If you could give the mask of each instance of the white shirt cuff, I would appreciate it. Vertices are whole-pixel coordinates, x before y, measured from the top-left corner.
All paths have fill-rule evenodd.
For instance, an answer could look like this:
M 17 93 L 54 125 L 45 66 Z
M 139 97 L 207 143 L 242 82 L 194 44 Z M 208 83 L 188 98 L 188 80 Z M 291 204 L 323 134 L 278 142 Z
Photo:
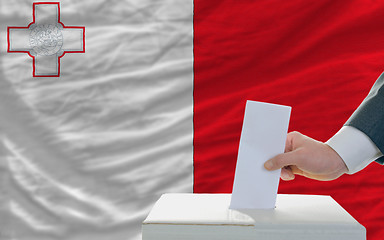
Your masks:
M 383 155 L 377 147 L 368 136 L 359 130 L 353 127 L 349 126 L 344 126 L 332 137 L 325 143 L 336 151 L 343 160 L 348 168 L 348 174 L 352 174 L 358 172 L 364 168 L 376 159 Z

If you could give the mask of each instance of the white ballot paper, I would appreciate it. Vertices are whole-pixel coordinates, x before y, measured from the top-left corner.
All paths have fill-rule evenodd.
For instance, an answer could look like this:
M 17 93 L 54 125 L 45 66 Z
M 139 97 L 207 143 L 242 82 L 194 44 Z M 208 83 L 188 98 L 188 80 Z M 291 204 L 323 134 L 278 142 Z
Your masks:
M 269 159 L 279 154 L 284 152 L 287 133 L 289 122 L 291 107 L 247 100 L 239 148 L 235 176 L 230 207 L 232 209 L 273 209 L 275 206 L 280 175 L 281 170 L 267 171 L 264 167 L 264 163 Z

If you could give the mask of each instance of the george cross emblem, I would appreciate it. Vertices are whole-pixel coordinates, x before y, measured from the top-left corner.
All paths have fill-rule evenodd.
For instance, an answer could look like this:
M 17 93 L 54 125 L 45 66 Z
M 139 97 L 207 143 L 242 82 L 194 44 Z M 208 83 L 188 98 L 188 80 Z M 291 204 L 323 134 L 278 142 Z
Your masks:
M 26 53 L 33 59 L 33 77 L 60 77 L 60 59 L 67 53 L 85 53 L 85 27 L 73 26 L 69 27 L 60 22 L 60 6 L 59 2 L 35 2 L 33 5 L 33 21 L 26 27 L 8 27 L 8 53 Z

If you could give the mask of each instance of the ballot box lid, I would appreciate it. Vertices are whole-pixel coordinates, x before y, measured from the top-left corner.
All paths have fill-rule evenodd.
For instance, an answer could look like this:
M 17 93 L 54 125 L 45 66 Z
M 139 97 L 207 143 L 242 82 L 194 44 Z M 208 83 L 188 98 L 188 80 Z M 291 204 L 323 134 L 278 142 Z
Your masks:
M 304 228 L 309 229 L 322 229 L 326 228 L 339 230 L 344 229 L 345 231 L 356 230 L 365 232 L 365 228 L 361 225 L 345 210 L 333 199 L 329 196 L 309 195 L 278 194 L 275 209 L 262 210 L 254 209 L 248 209 L 234 210 L 229 208 L 231 198 L 231 194 L 164 194 L 157 202 L 142 225 L 153 224 L 189 225 L 222 226 L 251 226 L 255 228 L 266 229 L 276 228 L 278 226 L 279 230 Z

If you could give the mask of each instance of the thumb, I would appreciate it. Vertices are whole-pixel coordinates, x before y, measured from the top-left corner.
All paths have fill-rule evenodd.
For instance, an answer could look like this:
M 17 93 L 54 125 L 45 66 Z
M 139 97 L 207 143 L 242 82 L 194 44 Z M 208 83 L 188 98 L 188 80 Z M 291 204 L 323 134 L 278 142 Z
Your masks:
M 297 165 L 298 160 L 298 158 L 299 160 L 297 151 L 293 151 L 281 154 L 280 154 L 270 159 L 264 163 L 264 167 L 268 170 L 270 171 L 280 169 L 286 166 L 295 165 Z

